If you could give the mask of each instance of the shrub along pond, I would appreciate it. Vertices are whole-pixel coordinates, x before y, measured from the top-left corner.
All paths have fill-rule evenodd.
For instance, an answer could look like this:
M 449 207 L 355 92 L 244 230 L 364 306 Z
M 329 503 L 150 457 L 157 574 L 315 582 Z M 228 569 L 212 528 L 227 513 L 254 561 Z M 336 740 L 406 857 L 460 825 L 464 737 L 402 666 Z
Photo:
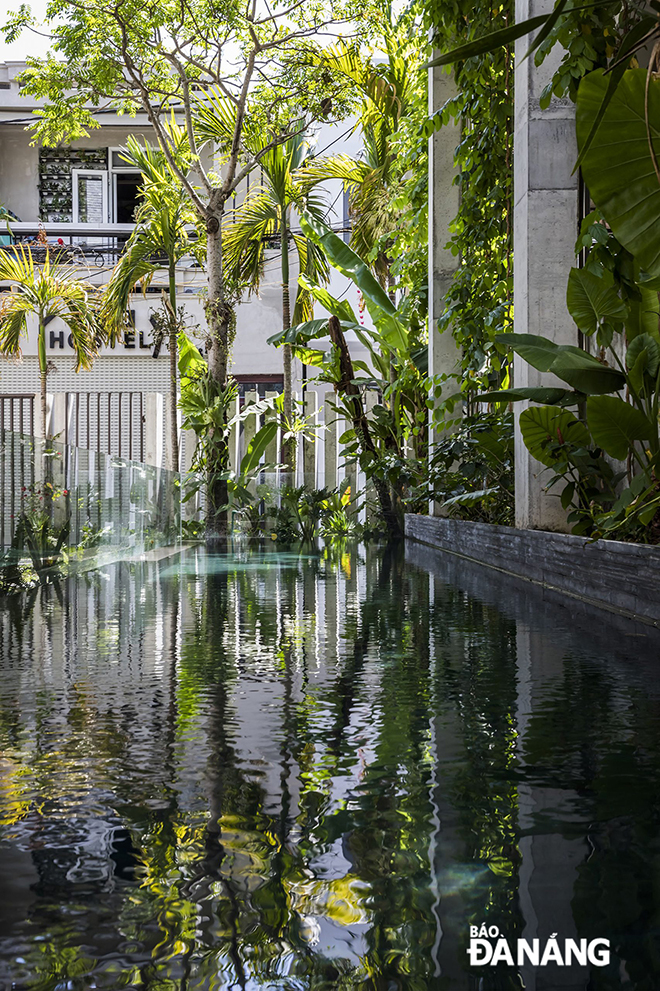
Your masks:
M 657 642 L 640 635 L 617 637 L 553 604 L 521 603 L 498 588 L 506 608 L 496 608 L 492 575 L 473 586 L 424 568 L 425 550 L 415 549 L 419 565 L 404 561 L 402 550 L 344 547 L 308 554 L 258 550 L 215 556 L 197 547 L 163 561 L 118 563 L 46 586 L 31 602 L 15 595 L 0 614 L 0 889 L 0 987 L 22 989 L 331 989 L 423 991 L 434 989 L 517 989 L 524 986 L 648 989 L 660 982 L 656 948 L 660 753 Z M 609 940 L 609 954 L 583 966 L 479 965 L 468 957 L 471 925 L 496 927 L 514 949 L 518 939 Z

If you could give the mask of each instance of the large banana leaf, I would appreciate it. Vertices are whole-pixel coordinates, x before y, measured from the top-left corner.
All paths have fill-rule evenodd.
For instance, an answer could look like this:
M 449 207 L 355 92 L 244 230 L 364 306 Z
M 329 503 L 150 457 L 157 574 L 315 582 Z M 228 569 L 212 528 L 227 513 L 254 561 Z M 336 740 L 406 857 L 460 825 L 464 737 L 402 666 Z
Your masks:
M 641 411 L 617 397 L 607 396 L 591 396 L 587 401 L 587 422 L 595 443 L 613 458 L 624 461 L 635 441 L 651 439 L 653 433 L 653 424 Z
M 552 372 L 574 389 L 588 395 L 616 392 L 625 386 L 625 378 L 619 371 L 601 363 L 598 359 L 577 347 L 569 345 L 559 345 L 538 335 L 514 334 L 507 333 L 498 335 L 498 340 L 510 347 L 533 367 L 544 372 Z
M 649 148 L 645 107 L 645 93 L 647 74 L 645 69 L 629 69 L 623 75 L 582 160 L 583 174 L 593 200 L 602 212 L 616 237 L 633 255 L 644 270 L 652 276 L 660 276 L 660 186 Z M 586 75 L 581 81 L 578 93 L 576 123 L 579 148 L 586 143 L 607 92 L 608 80 L 600 69 Z M 648 94 L 648 118 L 650 135 L 656 157 L 660 157 L 660 83 L 652 78 Z
M 589 447 L 591 440 L 588 429 L 569 411 L 550 406 L 530 407 L 520 414 L 520 427 L 524 443 L 532 455 L 539 461 L 547 466 L 552 466 L 557 460 L 556 455 L 549 453 L 548 447 L 550 442 L 567 443 L 581 447 Z
M 245 475 L 257 467 L 262 455 L 268 446 L 275 438 L 277 433 L 278 425 L 276 421 L 269 421 L 257 431 L 248 446 L 246 453 L 241 462 L 240 469 L 240 474 Z
M 365 262 L 336 234 L 324 223 L 307 212 L 301 212 L 301 223 L 303 232 L 309 239 L 320 245 L 334 268 L 352 280 L 362 293 L 368 310 L 379 333 L 388 346 L 400 352 L 406 352 L 408 347 L 408 338 L 405 327 L 398 318 L 396 308 Z
M 626 336 L 629 341 L 642 334 L 648 334 L 659 338 L 659 309 L 658 292 L 640 285 L 641 299 L 628 301 L 628 316 L 626 322 Z
M 567 305 L 569 312 L 579 329 L 588 335 L 592 335 L 604 320 L 623 321 L 627 315 L 627 308 L 616 292 L 612 277 L 599 277 L 586 269 L 571 268 L 567 290 Z
M 554 406 L 575 405 L 584 398 L 582 394 L 566 389 L 547 387 L 525 387 L 500 390 L 480 394 L 474 397 L 478 402 L 514 402 L 526 400 Z

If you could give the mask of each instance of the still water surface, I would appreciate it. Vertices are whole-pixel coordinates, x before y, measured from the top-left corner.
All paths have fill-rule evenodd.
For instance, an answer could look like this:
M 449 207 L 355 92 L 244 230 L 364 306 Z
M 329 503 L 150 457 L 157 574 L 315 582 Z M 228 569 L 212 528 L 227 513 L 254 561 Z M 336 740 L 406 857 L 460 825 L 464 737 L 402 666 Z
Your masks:
M 430 566 L 429 552 L 416 550 L 407 564 L 401 553 L 351 549 L 323 555 L 248 551 L 229 557 L 195 550 L 159 562 L 117 565 L 67 581 L 35 599 L 4 603 L 0 618 L 0 990 L 50 991 L 129 988 L 168 991 L 277 989 L 281 991 L 468 991 L 660 988 L 660 692 L 657 642 L 624 627 L 620 633 L 507 585 L 504 577 L 459 564 Z M 495 924 L 513 945 L 518 938 L 609 938 L 612 957 L 607 967 L 477 967 L 468 961 L 469 926 Z

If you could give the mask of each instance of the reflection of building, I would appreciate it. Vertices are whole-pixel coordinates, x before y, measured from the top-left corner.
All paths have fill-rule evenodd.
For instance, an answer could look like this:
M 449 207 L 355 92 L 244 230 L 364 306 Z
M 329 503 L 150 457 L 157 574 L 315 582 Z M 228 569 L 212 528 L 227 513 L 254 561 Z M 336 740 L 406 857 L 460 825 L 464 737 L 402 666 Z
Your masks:
M 21 99 L 16 77 L 24 67 L 23 62 L 0 63 L 0 203 L 16 217 L 11 226 L 16 238 L 34 238 L 42 221 L 51 245 L 65 252 L 75 275 L 103 285 L 129 234 L 139 193 L 139 173 L 123 160 L 122 149 L 130 134 L 150 140 L 150 129 L 143 115 L 132 118 L 99 111 L 99 128 L 69 147 L 43 148 L 31 145 L 27 126 L 39 101 Z M 113 349 L 105 348 L 91 371 L 76 374 L 67 332 L 56 319 L 48 329 L 47 352 L 56 367 L 48 386 L 52 396 L 51 429 L 65 440 L 108 453 L 129 455 L 161 465 L 166 456 L 170 376 L 166 346 L 154 353 L 151 319 L 167 283 L 166 271 L 156 277 L 146 295 L 136 294 L 132 304 L 135 330 Z M 239 305 L 232 371 L 244 393 L 253 396 L 282 391 L 282 354 L 265 342 L 281 325 L 281 281 L 278 249 L 272 248 L 260 294 Z M 39 430 L 39 416 L 32 417 L 32 397 L 40 391 L 35 340 L 26 342 L 23 363 L 2 363 L 0 374 L 0 417 L 20 419 Z M 190 256 L 177 265 L 177 289 L 192 326 L 204 326 L 205 275 Z M 319 139 L 319 150 L 333 141 L 333 150 L 355 154 L 360 146 L 347 128 L 327 128 Z M 332 291 L 358 304 L 354 288 L 341 279 Z M 302 368 L 296 362 L 294 388 L 302 389 Z M 328 202 L 341 199 L 334 184 L 330 184 Z M 346 219 L 330 214 L 340 224 Z M 185 462 L 191 457 L 189 444 Z

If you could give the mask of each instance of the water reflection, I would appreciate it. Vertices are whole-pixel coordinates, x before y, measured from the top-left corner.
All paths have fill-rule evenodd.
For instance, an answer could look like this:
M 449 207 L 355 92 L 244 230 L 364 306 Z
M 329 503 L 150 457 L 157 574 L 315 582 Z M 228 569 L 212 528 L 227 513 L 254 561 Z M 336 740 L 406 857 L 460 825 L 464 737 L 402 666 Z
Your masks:
M 654 645 L 636 636 L 634 665 L 617 655 L 608 639 L 557 605 L 527 598 L 478 571 L 404 562 L 401 553 L 350 549 L 327 556 L 248 552 L 231 558 L 190 550 L 180 559 L 118 565 L 63 582 L 58 594 L 42 591 L 29 612 L 15 605 L 0 614 L 0 989 L 135 988 L 162 991 L 246 989 L 389 991 L 536 989 L 655 989 L 660 982 L 657 954 L 660 722 Z M 606 968 L 470 968 L 466 952 L 471 924 L 497 925 L 508 938 L 607 936 L 612 942 L 612 961 Z

